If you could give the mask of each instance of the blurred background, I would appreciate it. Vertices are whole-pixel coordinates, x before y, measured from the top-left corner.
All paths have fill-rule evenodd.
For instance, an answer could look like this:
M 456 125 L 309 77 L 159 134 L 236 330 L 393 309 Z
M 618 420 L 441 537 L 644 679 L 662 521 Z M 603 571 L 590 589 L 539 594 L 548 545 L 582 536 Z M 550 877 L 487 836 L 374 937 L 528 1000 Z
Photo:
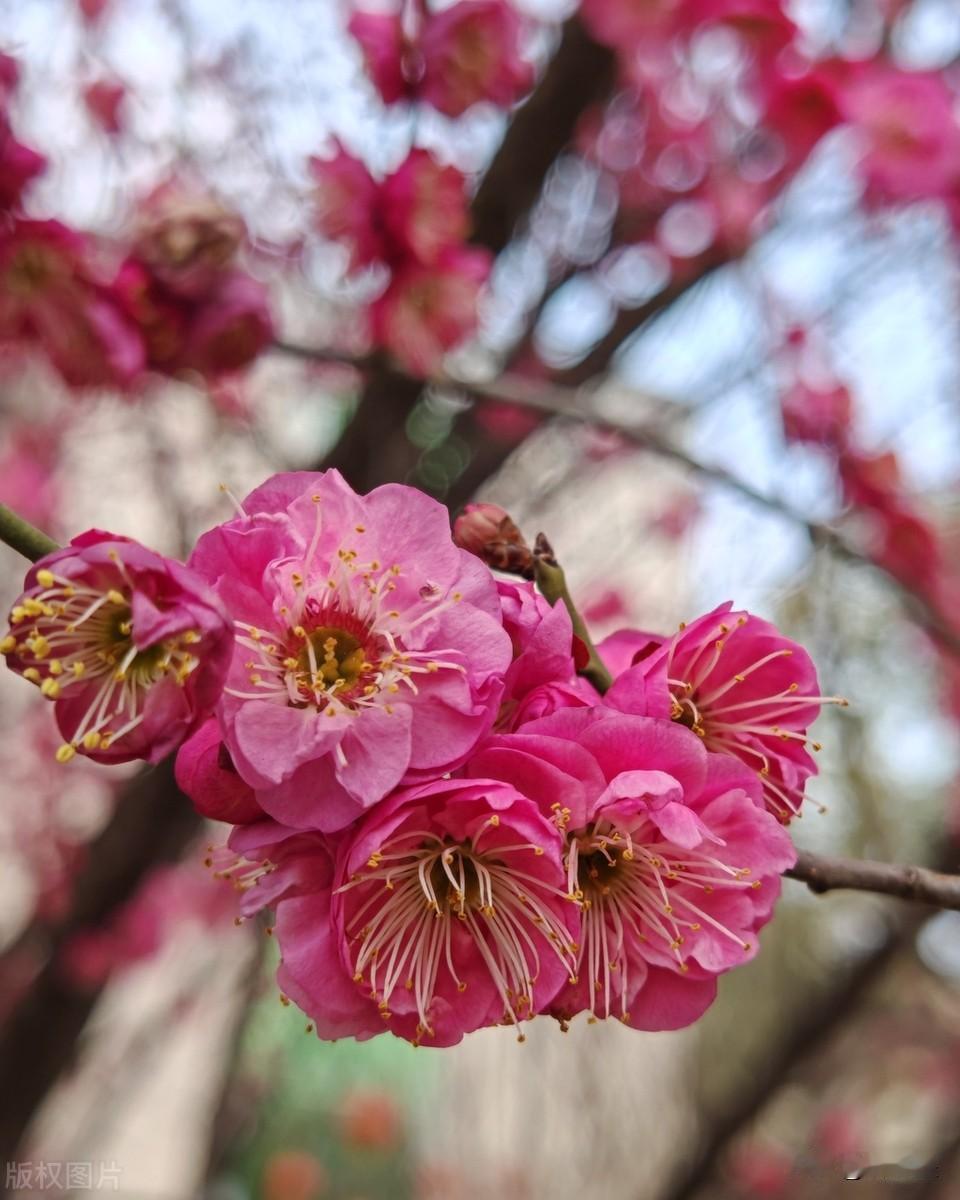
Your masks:
M 220 484 L 240 496 L 276 470 L 338 466 L 360 491 L 392 479 L 416 484 L 456 510 L 474 496 L 498 502 L 530 535 L 548 533 L 596 638 L 627 625 L 665 631 L 727 599 L 773 620 L 812 651 L 825 692 L 852 701 L 819 719 L 820 771 L 795 835 L 806 849 L 955 868 L 960 860 L 960 593 L 955 569 L 960 469 L 960 322 L 958 316 L 960 5 L 940 0 L 516 0 L 492 42 L 449 35 L 437 78 L 450 85 L 471 72 L 489 82 L 466 106 L 427 88 L 412 28 L 438 22 L 451 5 L 404 5 L 408 44 L 379 63 L 348 0 L 0 0 L 0 498 L 58 539 L 96 525 L 185 556 L 198 533 L 232 512 Z M 440 1053 L 384 1036 L 367 1043 L 321 1044 L 273 984 L 277 951 L 264 925 L 235 926 L 235 896 L 203 863 L 226 830 L 200 822 L 163 765 L 146 772 L 57 762 L 50 709 L 13 675 L 2 675 L 0 702 L 0 1157 L 8 1196 L 113 1192 L 141 1200 L 736 1200 L 846 1196 L 844 1177 L 874 1163 L 927 1174 L 861 1178 L 857 1197 L 960 1196 L 960 916 L 846 892 L 817 897 L 791 880 L 756 961 L 722 979 L 718 1003 L 695 1028 L 671 1034 L 537 1020 L 520 1046 L 509 1028 L 485 1030 Z M 331 202 L 331 165 L 346 151 L 381 182 L 415 145 L 461 173 L 471 223 L 459 239 L 480 252 L 486 281 L 461 304 L 444 291 L 401 294 L 397 260 L 358 262 L 349 187 Z M 19 594 L 24 562 L 2 549 L 4 602 Z M 417 217 L 427 231 L 448 211 L 436 196 Z M 387 77 L 404 54 L 404 83 L 392 97 Z M 488 81 L 509 56 L 510 87 Z

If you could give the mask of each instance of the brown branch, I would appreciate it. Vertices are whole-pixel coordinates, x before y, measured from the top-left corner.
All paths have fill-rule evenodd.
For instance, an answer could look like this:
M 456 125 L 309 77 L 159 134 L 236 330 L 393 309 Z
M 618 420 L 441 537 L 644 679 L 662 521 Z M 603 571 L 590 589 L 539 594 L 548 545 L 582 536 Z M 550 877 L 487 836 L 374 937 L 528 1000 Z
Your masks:
M 549 168 L 571 141 L 581 114 L 611 90 L 615 75 L 615 55 L 609 48 L 597 44 L 589 37 L 575 17 L 565 23 L 559 46 L 531 97 L 516 112 L 495 157 L 481 182 L 472 206 L 474 241 L 498 253 L 507 245 L 517 225 L 537 200 Z
M 78 1038 L 98 998 L 99 990 L 75 985 L 60 969 L 59 950 L 71 935 L 92 926 L 102 926 L 133 894 L 149 869 L 160 862 L 177 860 L 201 824 L 189 801 L 175 787 L 171 760 L 138 775 L 126 788 L 108 825 L 87 849 L 87 865 L 77 881 L 70 917 L 56 927 L 33 926 L 6 955 L 38 958 L 42 964 L 28 991 L 7 1017 L 0 1034 L 0 1078 L 17 1084 L 4 1089 L 0 1108 L 0 1162 L 15 1161 L 17 1146 L 43 1098 L 73 1059 Z
M 799 851 L 797 865 L 785 873 L 788 877 L 806 883 L 810 890 L 818 894 L 839 889 L 850 889 L 886 895 L 950 910 L 960 910 L 960 875 L 947 874 L 922 867 L 822 855 Z

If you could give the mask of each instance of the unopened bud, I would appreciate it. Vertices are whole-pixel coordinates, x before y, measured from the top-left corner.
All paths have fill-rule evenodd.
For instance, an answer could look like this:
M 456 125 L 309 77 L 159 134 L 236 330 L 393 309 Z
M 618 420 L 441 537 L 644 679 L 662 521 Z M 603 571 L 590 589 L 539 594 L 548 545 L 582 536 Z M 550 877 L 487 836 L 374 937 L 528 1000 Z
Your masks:
M 468 504 L 454 523 L 453 538 L 457 545 L 481 558 L 488 566 L 508 573 L 529 576 L 532 571 L 532 554 L 519 529 L 509 515 L 499 506 L 488 503 Z

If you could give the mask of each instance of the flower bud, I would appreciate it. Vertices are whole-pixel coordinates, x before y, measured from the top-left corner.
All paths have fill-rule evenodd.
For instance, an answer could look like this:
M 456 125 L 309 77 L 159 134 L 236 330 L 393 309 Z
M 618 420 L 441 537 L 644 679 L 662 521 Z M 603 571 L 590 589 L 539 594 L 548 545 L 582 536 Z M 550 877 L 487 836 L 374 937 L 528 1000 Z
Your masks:
M 494 504 L 486 503 L 468 504 L 454 523 L 453 536 L 457 545 L 479 557 L 491 567 L 514 574 L 529 575 L 532 570 L 532 554 L 519 529 L 505 510 Z

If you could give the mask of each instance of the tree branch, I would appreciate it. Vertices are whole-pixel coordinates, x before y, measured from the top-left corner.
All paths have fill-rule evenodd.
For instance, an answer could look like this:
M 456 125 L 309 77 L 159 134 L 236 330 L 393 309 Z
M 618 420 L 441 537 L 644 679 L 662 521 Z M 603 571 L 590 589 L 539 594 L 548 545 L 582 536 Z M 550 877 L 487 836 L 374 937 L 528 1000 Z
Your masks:
M 950 910 L 960 910 L 960 875 L 947 874 L 923 867 L 821 855 L 800 850 L 796 866 L 784 873 L 788 877 L 806 883 L 810 890 L 819 894 L 838 889 L 850 889 L 886 895 Z

